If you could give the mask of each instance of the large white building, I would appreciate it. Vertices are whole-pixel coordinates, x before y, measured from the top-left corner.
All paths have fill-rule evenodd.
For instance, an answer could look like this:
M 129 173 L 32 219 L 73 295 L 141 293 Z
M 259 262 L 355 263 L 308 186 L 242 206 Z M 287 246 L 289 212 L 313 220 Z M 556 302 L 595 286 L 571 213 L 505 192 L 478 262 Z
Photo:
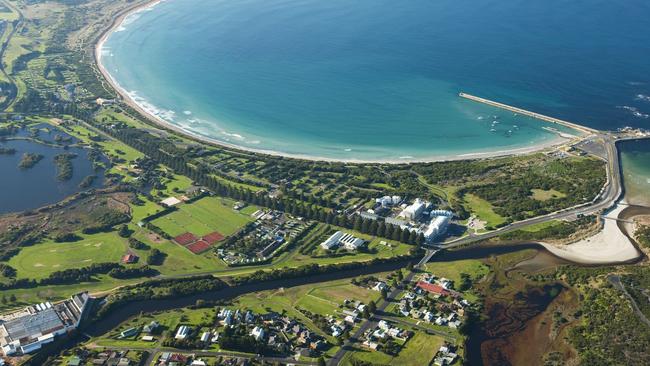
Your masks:
M 62 335 L 75 328 L 79 325 L 88 302 L 90 298 L 87 292 L 74 295 L 68 300 L 54 305 L 48 302 L 30 306 L 22 311 L 0 317 L 0 347 L 5 356 L 30 353 L 39 349 L 45 344 L 52 342 L 57 336 Z
M 406 207 L 398 216 L 404 218 L 408 220 L 417 220 L 424 212 L 430 205 L 430 203 L 418 198 L 414 202 L 414 203 Z
M 432 218 L 429 224 L 423 233 L 425 240 L 430 243 L 438 237 L 446 232 L 451 220 L 451 216 L 445 215 L 437 216 Z
M 389 207 L 393 206 L 398 205 L 401 201 L 402 200 L 400 196 L 383 196 L 385 197 L 377 198 L 375 201 L 383 207 Z
M 341 246 L 348 250 L 356 250 L 365 244 L 364 240 L 363 240 L 352 235 L 341 231 L 337 231 L 337 232 L 330 236 L 327 240 L 320 244 L 322 248 L 329 250 L 336 247 Z

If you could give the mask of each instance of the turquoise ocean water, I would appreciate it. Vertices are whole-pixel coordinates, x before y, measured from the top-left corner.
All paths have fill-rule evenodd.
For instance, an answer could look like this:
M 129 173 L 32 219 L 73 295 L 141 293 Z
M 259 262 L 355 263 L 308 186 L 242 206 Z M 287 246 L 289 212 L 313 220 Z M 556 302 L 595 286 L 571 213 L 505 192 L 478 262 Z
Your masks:
M 316 157 L 363 160 L 425 158 L 526 147 L 558 138 L 544 129 L 544 123 L 460 99 L 457 94 L 462 91 L 606 130 L 625 126 L 650 127 L 650 1 L 559 0 L 534 1 L 516 0 L 410 0 L 397 2 L 385 0 L 168 0 L 131 16 L 109 38 L 102 51 L 102 62 L 118 84 L 142 105 L 165 120 L 194 133 L 246 147 Z

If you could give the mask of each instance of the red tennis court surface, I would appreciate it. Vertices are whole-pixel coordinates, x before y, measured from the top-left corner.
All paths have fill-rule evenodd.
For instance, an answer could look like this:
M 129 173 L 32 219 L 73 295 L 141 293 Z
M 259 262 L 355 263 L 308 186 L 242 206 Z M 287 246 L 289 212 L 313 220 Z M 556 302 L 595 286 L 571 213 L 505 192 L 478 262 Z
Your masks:
M 210 248 L 210 246 L 207 242 L 203 240 L 199 240 L 194 243 L 191 244 L 186 246 L 192 253 L 197 254 L 202 252 Z
M 212 233 L 205 235 L 202 239 L 210 245 L 212 245 L 217 242 L 222 240 L 225 238 L 221 233 L 217 232 L 212 232 Z
M 193 234 L 188 232 L 175 237 L 174 239 L 177 243 L 183 246 L 185 246 L 196 241 L 197 241 L 198 238 Z

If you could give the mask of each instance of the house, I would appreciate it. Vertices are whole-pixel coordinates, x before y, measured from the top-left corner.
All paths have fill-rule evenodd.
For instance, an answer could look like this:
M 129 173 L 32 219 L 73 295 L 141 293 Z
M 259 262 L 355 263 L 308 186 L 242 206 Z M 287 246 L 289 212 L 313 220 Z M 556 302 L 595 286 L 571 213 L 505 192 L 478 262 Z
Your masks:
M 139 329 L 135 327 L 133 327 L 125 330 L 120 333 L 120 338 L 127 338 L 135 336 L 138 333 Z
M 128 254 L 123 256 L 122 259 L 122 263 L 127 264 L 133 264 L 138 262 L 139 258 L 138 256 L 130 253 Z
M 388 290 L 388 288 L 387 284 L 381 281 L 380 281 L 376 283 L 376 284 L 373 288 L 373 290 L 381 292 L 381 291 Z
M 434 314 L 428 311 L 426 311 L 423 319 L 428 322 L 432 322 L 434 318 Z
M 332 332 L 331 335 L 334 337 L 339 337 L 342 333 L 342 329 L 335 325 L 332 325 L 330 328 Z
M 207 342 L 210 338 L 210 332 L 207 332 L 207 331 L 203 333 L 200 339 L 202 343 L 203 342 Z
M 255 340 L 259 341 L 264 338 L 265 333 L 264 329 L 258 326 L 256 326 L 250 333 L 253 338 L 255 338 Z
M 205 366 L 207 365 L 206 362 L 200 359 L 196 359 L 198 360 L 193 360 L 190 366 Z
M 386 338 L 386 331 L 382 329 L 376 329 L 372 334 L 375 338 L 382 339 Z
M 169 364 L 175 363 L 180 365 L 184 365 L 187 363 L 188 359 L 188 357 L 184 355 L 176 353 L 172 354 L 167 360 Z
M 169 197 L 160 202 L 163 206 L 172 207 L 177 205 L 182 202 L 182 201 L 175 197 Z
M 175 339 L 182 340 L 182 339 L 186 339 L 189 335 L 191 331 L 191 328 L 187 326 L 183 325 L 181 326 L 180 326 L 175 336 Z
M 153 336 L 149 335 L 146 335 L 141 338 L 142 341 L 149 342 L 153 342 L 155 340 Z
M 444 296 L 451 294 L 448 290 L 443 287 L 439 285 L 428 283 L 423 281 L 419 281 L 416 286 L 418 288 L 422 290 L 435 295 Z
M 143 328 L 143 332 L 148 333 L 152 333 L 156 331 L 160 325 L 157 321 L 153 321 L 149 324 L 144 326 Z
M 387 330 L 390 329 L 390 325 L 384 320 L 380 320 L 378 324 L 378 327 L 383 330 Z

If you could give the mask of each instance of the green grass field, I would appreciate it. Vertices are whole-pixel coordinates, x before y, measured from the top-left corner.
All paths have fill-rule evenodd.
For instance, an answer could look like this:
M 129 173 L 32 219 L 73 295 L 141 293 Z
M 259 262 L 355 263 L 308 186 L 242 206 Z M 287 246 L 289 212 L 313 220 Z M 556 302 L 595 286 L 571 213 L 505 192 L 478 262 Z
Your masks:
M 19 254 L 10 259 L 9 264 L 16 269 L 19 278 L 26 278 L 39 279 L 47 277 L 53 272 L 73 268 L 84 267 L 94 263 L 111 262 L 118 262 L 126 252 L 127 245 L 126 240 L 118 236 L 116 232 L 109 232 L 87 236 L 81 241 L 70 243 L 58 243 L 48 240 L 43 243 L 21 249 Z
M 225 236 L 231 235 L 248 223 L 253 221 L 253 218 L 249 215 L 233 210 L 234 201 L 228 199 L 216 197 L 206 197 L 190 204 L 182 204 L 178 206 L 178 210 L 155 220 L 151 222 L 173 237 L 177 236 L 186 232 L 190 232 L 198 236 L 202 236 L 212 232 L 217 231 Z
M 347 354 L 341 363 L 342 365 L 349 366 L 354 365 L 353 360 L 364 361 L 374 365 L 408 366 L 413 365 L 429 365 L 440 347 L 444 343 L 444 339 L 441 337 L 420 332 L 416 332 L 414 336 L 408 340 L 401 350 L 398 355 L 394 357 L 379 351 L 356 350 Z
M 163 312 L 159 312 L 137 316 L 123 323 L 103 336 L 93 340 L 98 345 L 108 347 L 150 347 L 158 345 L 161 337 L 161 333 L 173 333 L 181 324 L 190 326 L 196 328 L 211 323 L 211 320 L 215 313 L 216 308 L 193 309 L 183 308 Z M 156 342 L 147 342 L 140 340 L 142 333 L 135 339 L 117 339 L 120 333 L 125 330 L 134 327 L 138 327 L 141 331 L 143 326 L 155 320 L 160 324 L 160 328 L 154 336 Z
M 541 201 L 546 201 L 552 199 L 563 198 L 567 195 L 563 193 L 553 189 L 548 190 L 536 189 L 532 189 L 531 191 L 531 195 L 533 199 Z
M 502 216 L 501 216 L 494 212 L 493 207 L 490 203 L 484 200 L 479 197 L 472 194 L 466 194 L 463 198 L 467 205 L 467 209 L 471 212 L 475 214 L 481 221 L 486 221 L 488 226 L 493 226 L 498 225 L 506 221 Z
M 468 260 L 463 260 L 448 262 L 433 262 L 427 263 L 425 267 L 427 271 L 439 277 L 444 277 L 454 281 L 457 285 L 460 281 L 460 273 L 466 273 L 474 277 L 481 277 L 489 272 L 489 268 L 479 260 L 473 259 L 466 259 Z

